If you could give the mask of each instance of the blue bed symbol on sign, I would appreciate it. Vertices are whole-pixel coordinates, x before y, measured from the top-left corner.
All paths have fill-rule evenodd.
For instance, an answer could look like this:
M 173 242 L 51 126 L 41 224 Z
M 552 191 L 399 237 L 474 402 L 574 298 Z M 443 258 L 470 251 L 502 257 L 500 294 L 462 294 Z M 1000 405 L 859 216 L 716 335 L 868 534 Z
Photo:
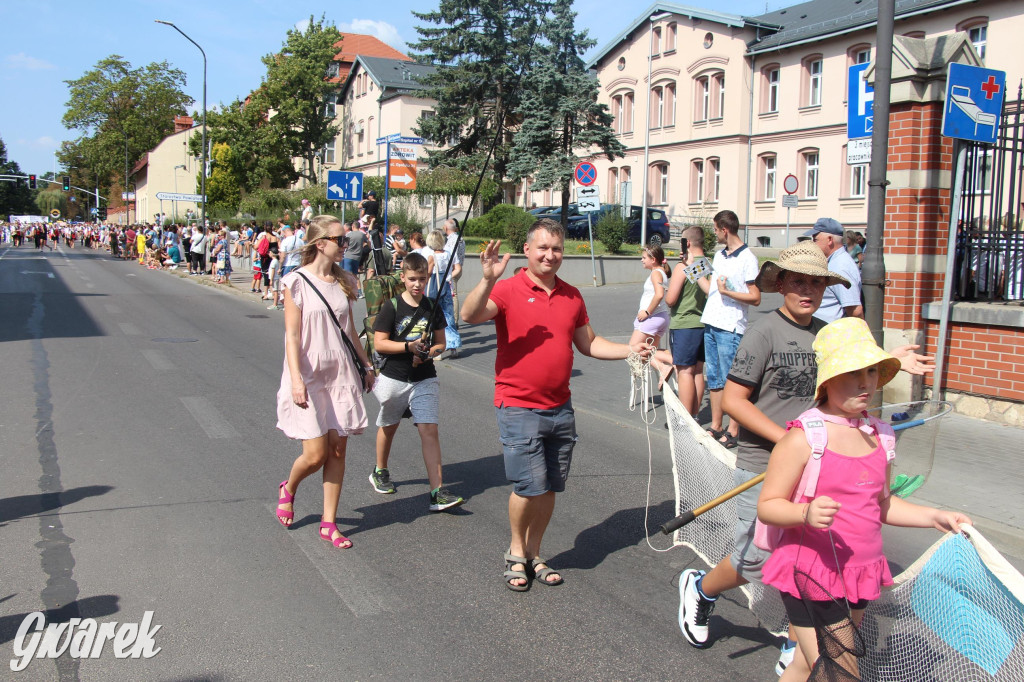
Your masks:
M 996 142 L 1005 93 L 1005 72 L 957 63 L 950 63 L 948 73 L 942 127 L 943 136 L 991 144 Z

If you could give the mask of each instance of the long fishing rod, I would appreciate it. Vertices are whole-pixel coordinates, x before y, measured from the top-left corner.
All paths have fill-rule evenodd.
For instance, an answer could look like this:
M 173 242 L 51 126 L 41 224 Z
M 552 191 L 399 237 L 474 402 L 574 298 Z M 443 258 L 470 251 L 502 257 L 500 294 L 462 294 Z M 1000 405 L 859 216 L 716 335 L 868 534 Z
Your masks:
M 519 89 L 524 75 L 529 66 L 535 41 L 532 41 L 528 53 L 509 96 L 506 100 L 498 117 L 496 133 L 484 162 L 475 188 L 463 219 L 456 232 L 457 236 L 443 274 L 439 281 L 437 292 L 433 300 L 422 339 L 429 342 L 444 286 L 446 283 L 460 245 L 463 241 L 462 235 L 470 213 L 480 191 L 490 161 L 501 138 L 508 109 L 513 97 L 510 95 L 516 93 Z M 532 22 L 530 31 L 531 35 L 537 30 L 536 22 Z M 459 311 L 453 311 L 456 316 Z

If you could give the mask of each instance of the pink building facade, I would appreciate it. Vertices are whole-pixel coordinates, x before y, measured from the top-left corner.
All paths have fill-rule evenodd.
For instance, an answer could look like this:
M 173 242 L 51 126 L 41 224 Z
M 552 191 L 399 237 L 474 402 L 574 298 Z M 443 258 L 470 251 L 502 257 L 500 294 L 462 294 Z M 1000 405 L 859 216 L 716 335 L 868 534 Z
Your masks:
M 601 85 L 600 98 L 611 110 L 617 135 L 626 148 L 626 156 L 613 162 L 595 156 L 603 202 L 642 204 L 645 174 L 647 204 L 665 210 L 676 227 L 699 221 L 725 208 L 735 210 L 748 230 L 748 242 L 780 248 L 790 244 L 820 216 L 832 216 L 849 229 L 864 231 L 867 217 L 867 164 L 847 164 L 847 76 L 850 65 L 873 61 L 876 7 L 875 1 L 814 0 L 756 17 L 744 17 L 670 3 L 655 2 L 590 61 Z M 1016 83 L 1024 72 L 1016 37 L 1024 33 L 1024 6 L 1011 0 L 897 0 L 895 34 L 926 38 L 963 31 L 986 66 L 1007 70 L 1007 83 Z M 797 208 L 783 208 L 783 182 L 791 174 L 799 183 Z M 530 192 L 525 203 L 550 204 L 550 192 Z

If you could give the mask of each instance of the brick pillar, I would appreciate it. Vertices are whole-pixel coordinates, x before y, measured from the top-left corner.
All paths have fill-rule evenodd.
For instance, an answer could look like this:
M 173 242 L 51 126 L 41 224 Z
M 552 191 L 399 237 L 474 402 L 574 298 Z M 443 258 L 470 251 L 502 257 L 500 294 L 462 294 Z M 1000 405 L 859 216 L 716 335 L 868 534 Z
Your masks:
M 886 348 L 891 348 L 910 343 L 925 344 L 921 310 L 924 303 L 941 299 L 945 265 L 948 228 L 953 140 L 940 136 L 943 102 L 904 101 L 890 104 L 890 140 L 887 172 L 890 183 L 886 195 L 886 218 L 884 244 L 887 281 L 885 295 L 883 324 Z M 885 391 L 885 402 L 903 402 L 919 398 L 921 384 L 902 373 Z

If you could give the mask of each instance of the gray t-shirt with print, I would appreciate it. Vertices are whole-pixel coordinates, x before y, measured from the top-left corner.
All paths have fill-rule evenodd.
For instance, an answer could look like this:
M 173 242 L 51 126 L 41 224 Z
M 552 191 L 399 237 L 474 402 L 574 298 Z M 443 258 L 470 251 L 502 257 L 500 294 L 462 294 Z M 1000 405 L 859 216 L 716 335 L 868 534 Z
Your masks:
M 812 345 L 817 332 L 826 325 L 815 317 L 807 327 L 799 325 L 777 310 L 760 319 L 747 329 L 738 348 L 728 379 L 752 389 L 750 400 L 763 413 L 777 425 L 784 428 L 787 421 L 794 419 L 814 404 L 817 367 Z M 765 471 L 774 443 L 741 426 L 738 437 L 737 466 L 754 473 Z

